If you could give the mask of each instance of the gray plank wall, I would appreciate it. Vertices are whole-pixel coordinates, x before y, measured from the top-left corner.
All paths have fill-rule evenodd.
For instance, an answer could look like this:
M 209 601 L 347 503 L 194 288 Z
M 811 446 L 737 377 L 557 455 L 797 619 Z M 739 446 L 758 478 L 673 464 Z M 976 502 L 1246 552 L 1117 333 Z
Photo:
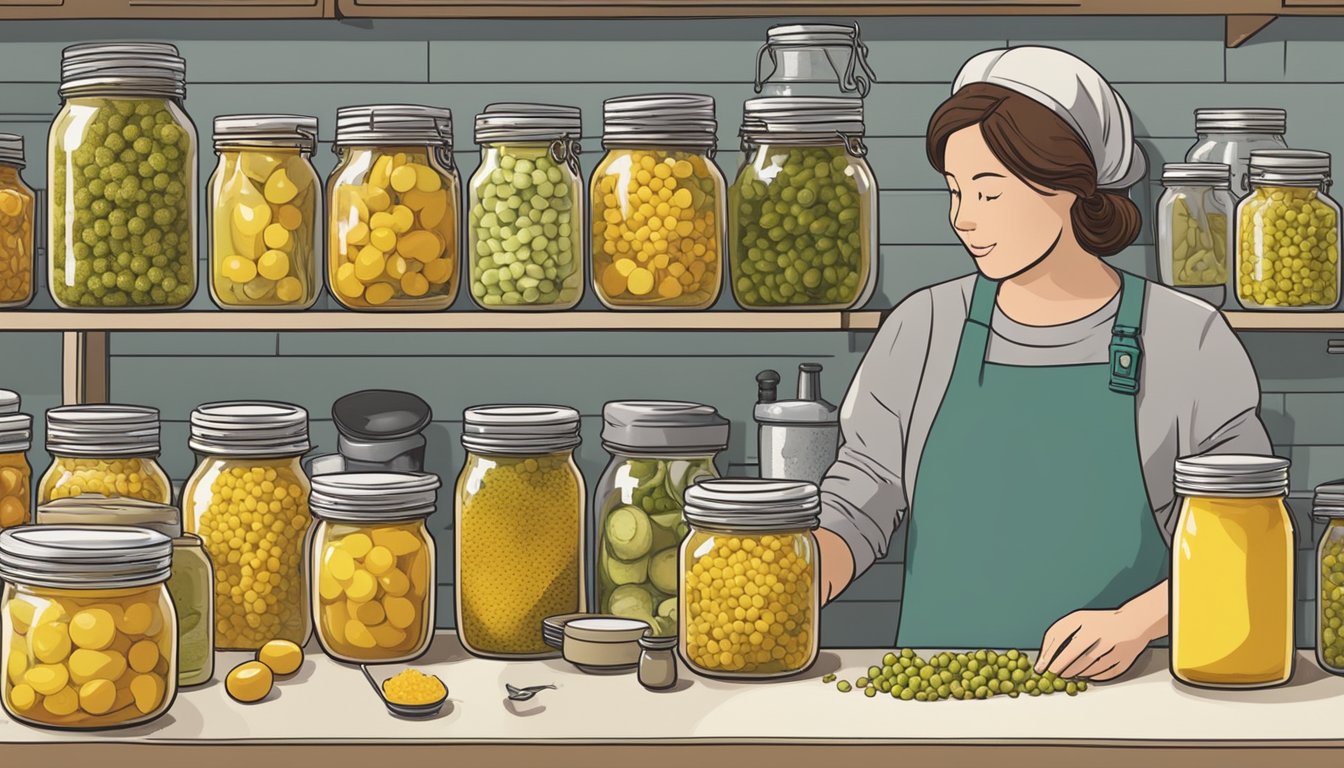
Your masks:
M 323 175 L 335 164 L 330 149 L 335 109 L 344 104 L 403 101 L 448 105 L 456 112 L 457 159 L 466 177 L 476 165 L 469 118 L 491 100 L 541 100 L 582 106 L 585 117 L 585 170 L 600 158 L 600 103 L 606 96 L 662 90 L 691 90 L 714 95 L 719 103 L 721 166 L 731 174 L 739 161 L 735 135 L 765 20 L 670 22 L 399 22 L 95 23 L 6 23 L 0 26 L 0 129 L 22 132 L 29 141 L 28 181 L 45 187 L 45 130 L 56 109 L 60 49 L 72 41 L 149 38 L 173 40 L 188 58 L 188 109 L 206 138 L 216 114 L 252 111 L 300 111 L 321 117 L 323 146 L 316 160 Z M 184 422 L 195 403 L 221 398 L 271 398 L 297 402 L 312 410 L 315 441 L 324 450 L 335 446 L 329 404 L 342 393 L 369 386 L 415 390 L 432 403 L 437 419 L 429 433 L 431 467 L 451 482 L 462 462 L 459 420 L 462 408 L 485 401 L 545 401 L 572 404 L 584 413 L 584 439 L 578 458 L 591 484 L 606 461 L 598 439 L 602 402 L 628 397 L 692 399 L 717 405 L 733 422 L 732 444 L 720 464 L 734 475 L 754 472 L 755 440 L 750 421 L 756 371 L 768 367 L 789 372 L 806 359 L 823 362 L 825 394 L 838 401 L 872 335 L 835 333 L 314 333 L 114 334 L 111 390 L 115 401 L 153 404 L 164 411 L 164 464 L 179 482 L 193 469 Z M 1179 160 L 1192 140 L 1192 110 L 1198 106 L 1280 106 L 1289 108 L 1291 145 L 1341 151 L 1333 104 L 1344 76 L 1344 20 L 1283 19 L 1242 49 L 1224 51 L 1220 18 L 962 19 L 866 20 L 862 27 L 881 81 L 868 99 L 871 158 L 881 183 L 882 279 L 873 307 L 889 307 L 916 289 L 972 270 L 946 223 L 946 194 L 925 159 L 921 134 L 960 63 L 979 50 L 1040 41 L 1080 53 L 1117 84 L 1130 104 L 1156 176 L 1161 162 Z M 1308 550 L 1314 539 L 1304 496 L 1314 484 L 1344 473 L 1344 364 L 1325 355 L 1325 335 L 1246 335 L 1265 387 L 1264 414 L 1280 452 L 1293 458 L 1294 507 L 1302 550 L 1299 598 L 1310 598 Z M 897 541 L 890 556 L 825 612 L 824 641 L 834 645 L 890 644 L 899 600 L 902 544 Z M 0 385 L 19 389 L 30 412 L 59 403 L 59 336 L 0 332 Z M 452 625 L 451 504 L 445 500 L 431 522 L 440 542 L 441 626 Z M 1151 230 L 1114 262 L 1154 276 Z M 1299 642 L 1310 643 L 1310 602 L 1300 602 Z M 1147 211 L 1155 198 L 1152 184 L 1134 194 Z M 200 161 L 202 180 L 214 169 L 208 150 Z M 33 463 L 46 465 L 39 428 Z M 194 305 L 210 306 L 203 290 Z

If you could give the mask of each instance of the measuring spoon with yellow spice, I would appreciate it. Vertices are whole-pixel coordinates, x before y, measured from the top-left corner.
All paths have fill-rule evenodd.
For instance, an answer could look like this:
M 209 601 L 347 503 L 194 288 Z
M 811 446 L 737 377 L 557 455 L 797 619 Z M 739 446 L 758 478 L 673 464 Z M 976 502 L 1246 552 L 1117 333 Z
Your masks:
M 361 664 L 360 669 L 368 682 L 376 691 L 390 713 L 396 716 L 410 718 L 425 718 L 437 715 L 447 700 L 448 692 L 446 685 L 436 675 L 427 675 L 413 668 L 409 668 L 387 679 L 380 685 L 373 677 L 367 665 Z

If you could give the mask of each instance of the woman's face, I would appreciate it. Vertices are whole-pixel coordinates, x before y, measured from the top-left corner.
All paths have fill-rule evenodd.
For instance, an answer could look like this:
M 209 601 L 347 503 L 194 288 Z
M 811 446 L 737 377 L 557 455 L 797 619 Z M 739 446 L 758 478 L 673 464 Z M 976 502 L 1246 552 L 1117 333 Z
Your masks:
M 950 193 L 950 221 L 956 233 L 973 257 L 978 270 L 988 278 L 1002 280 L 1022 273 L 1046 257 L 1067 233 L 1071 237 L 1070 210 L 1076 196 L 1070 192 L 1045 190 L 1018 178 L 997 159 L 984 140 L 979 124 L 954 132 L 947 141 L 944 159 L 945 174 Z

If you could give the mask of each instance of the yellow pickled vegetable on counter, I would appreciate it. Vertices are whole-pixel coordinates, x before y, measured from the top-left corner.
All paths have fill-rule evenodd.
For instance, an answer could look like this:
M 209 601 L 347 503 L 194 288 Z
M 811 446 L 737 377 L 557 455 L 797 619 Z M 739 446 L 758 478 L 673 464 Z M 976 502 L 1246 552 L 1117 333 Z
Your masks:
M 405 706 L 428 705 L 442 700 L 447 694 L 447 688 L 437 676 L 425 674 L 413 668 L 409 668 L 382 682 L 383 693 L 391 703 Z
M 266 665 L 275 675 L 286 676 L 295 673 L 302 664 L 304 656 L 301 647 L 296 643 L 285 640 L 272 640 L 263 645 L 257 655 L 257 660 Z
M 248 661 L 237 666 L 226 675 L 226 690 L 231 698 L 241 703 L 256 703 L 266 698 L 272 690 L 274 678 L 271 668 L 259 661 Z

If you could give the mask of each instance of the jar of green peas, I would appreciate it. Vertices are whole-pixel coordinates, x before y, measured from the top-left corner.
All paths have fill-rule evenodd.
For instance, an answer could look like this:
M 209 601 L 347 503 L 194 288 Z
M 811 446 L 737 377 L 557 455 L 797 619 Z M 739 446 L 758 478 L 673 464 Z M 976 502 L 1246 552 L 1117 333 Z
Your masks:
M 61 107 L 49 134 L 48 186 L 50 201 L 49 232 L 49 288 L 57 305 L 72 309 L 139 308 L 178 308 L 188 303 L 196 290 L 196 195 L 197 133 L 183 106 L 185 95 L 185 61 L 174 46 L 161 43 L 97 43 L 69 46 L 62 53 Z

